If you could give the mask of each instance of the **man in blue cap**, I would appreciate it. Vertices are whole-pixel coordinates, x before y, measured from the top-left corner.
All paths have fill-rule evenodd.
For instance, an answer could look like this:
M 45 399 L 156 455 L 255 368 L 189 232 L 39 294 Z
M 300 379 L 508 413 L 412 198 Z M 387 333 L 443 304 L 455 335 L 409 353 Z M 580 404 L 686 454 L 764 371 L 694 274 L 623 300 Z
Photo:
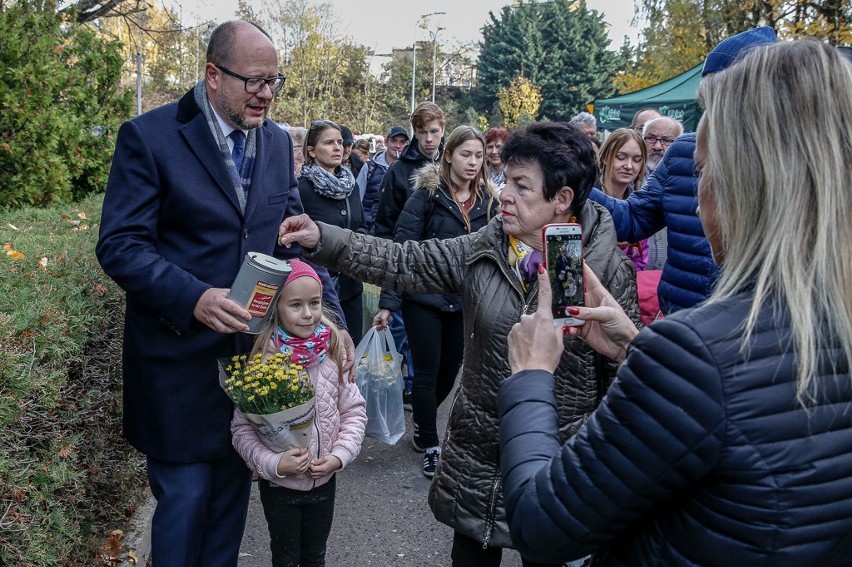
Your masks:
M 664 315 L 694 305 L 708 297 L 714 286 L 718 268 L 713 261 L 708 243 L 696 211 L 698 176 L 694 162 L 695 132 L 679 136 L 670 147 L 652 175 L 640 191 L 635 192 L 626 200 L 617 200 L 606 195 L 597 189 L 593 190 L 589 198 L 603 205 L 611 212 L 619 241 L 633 242 L 647 238 L 664 228 L 668 228 L 668 255 L 658 287 L 660 308 Z M 723 71 L 748 50 L 757 46 L 776 43 L 776 34 L 772 28 L 760 27 L 729 37 L 718 44 L 706 58 L 702 72 L 702 78 Z
M 394 125 L 388 131 L 385 137 L 385 150 L 376 154 L 361 170 L 356 180 L 357 185 L 361 194 L 365 223 L 372 233 L 375 217 L 373 206 L 378 195 L 383 178 L 388 169 L 402 154 L 410 140 L 407 132 L 401 125 Z M 413 380 L 413 364 L 405 330 L 400 313 L 394 312 L 389 323 L 389 328 L 393 336 L 398 351 L 405 357 L 407 370 L 405 378 L 404 401 L 406 409 L 412 409 L 410 400 Z
M 356 183 L 360 191 L 364 212 L 365 221 L 371 232 L 374 219 L 373 204 L 378 194 L 381 183 L 385 173 L 388 169 L 399 157 L 409 141 L 409 135 L 402 126 L 396 125 L 389 129 L 385 137 L 385 150 L 378 153 L 367 163 L 367 167 L 363 167 L 357 176 Z

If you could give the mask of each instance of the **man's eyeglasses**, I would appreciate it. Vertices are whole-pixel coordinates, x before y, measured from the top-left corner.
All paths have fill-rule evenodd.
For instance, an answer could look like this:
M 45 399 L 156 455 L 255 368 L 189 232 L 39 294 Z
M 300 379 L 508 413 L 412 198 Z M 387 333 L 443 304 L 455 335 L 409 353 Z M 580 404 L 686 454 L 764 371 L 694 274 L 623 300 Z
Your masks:
M 272 78 L 253 78 L 245 77 L 217 64 L 216 67 L 226 74 L 238 79 L 244 81 L 245 89 L 246 92 L 254 94 L 261 92 L 265 86 L 269 86 L 273 95 L 277 95 L 282 89 L 285 83 L 285 77 L 280 74 Z
M 665 148 L 671 145 L 674 140 L 670 138 L 661 138 L 654 136 L 644 136 L 643 139 L 649 146 L 652 146 L 658 142 Z

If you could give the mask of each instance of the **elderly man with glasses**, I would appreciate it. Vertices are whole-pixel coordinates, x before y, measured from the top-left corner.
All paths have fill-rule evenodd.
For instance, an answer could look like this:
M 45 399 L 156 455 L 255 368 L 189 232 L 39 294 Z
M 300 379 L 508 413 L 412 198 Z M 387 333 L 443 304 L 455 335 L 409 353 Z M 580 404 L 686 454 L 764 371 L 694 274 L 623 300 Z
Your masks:
M 120 128 L 103 207 L 97 256 L 105 272 L 127 292 L 123 353 L 123 434 L 130 444 L 146 455 L 149 483 L 157 504 L 152 523 L 152 560 L 157 565 L 203 565 L 207 567 L 236 567 L 246 518 L 252 474 L 232 446 L 230 426 L 234 406 L 218 384 L 217 359 L 245 353 L 251 349 L 253 335 L 246 334 L 250 312 L 228 298 L 228 291 L 249 251 L 292 260 L 300 255 L 300 249 L 277 246 L 277 229 L 284 218 L 303 213 L 292 165 L 292 144 L 288 134 L 267 118 L 271 104 L 284 85 L 273 43 L 265 32 L 249 22 L 236 20 L 222 24 L 210 36 L 204 78 L 181 99 L 124 123 Z M 321 270 L 327 302 L 341 311 L 326 270 Z
M 643 128 L 642 135 L 647 149 L 646 176 L 650 176 L 657 167 L 662 159 L 667 149 L 674 141 L 679 136 L 683 134 L 683 127 L 681 122 L 667 117 L 661 117 L 648 121 Z

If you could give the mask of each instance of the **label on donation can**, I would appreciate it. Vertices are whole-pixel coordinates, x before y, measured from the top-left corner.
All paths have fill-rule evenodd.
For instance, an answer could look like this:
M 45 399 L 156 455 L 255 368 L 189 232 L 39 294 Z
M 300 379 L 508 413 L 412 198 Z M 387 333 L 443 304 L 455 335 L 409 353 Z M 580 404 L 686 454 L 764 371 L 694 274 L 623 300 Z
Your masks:
M 289 262 L 256 252 L 248 252 L 228 295 L 230 299 L 242 306 L 252 315 L 252 319 L 248 322 L 249 329 L 248 333 L 255 334 L 260 333 L 271 311 L 270 307 L 274 305 L 276 297 L 291 271 Z

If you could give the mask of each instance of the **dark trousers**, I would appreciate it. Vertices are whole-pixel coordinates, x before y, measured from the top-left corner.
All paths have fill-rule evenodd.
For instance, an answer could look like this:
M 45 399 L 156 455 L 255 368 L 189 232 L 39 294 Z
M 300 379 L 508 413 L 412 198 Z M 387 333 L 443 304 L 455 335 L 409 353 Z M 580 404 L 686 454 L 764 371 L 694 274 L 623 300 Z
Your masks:
M 151 557 L 156 567 L 227 567 L 236 567 L 246 520 L 252 475 L 244 462 L 234 450 L 230 457 L 216 461 L 200 463 L 168 463 L 148 457 L 147 466 L 151 491 L 158 502 L 152 520 Z
M 299 491 L 273 485 L 265 480 L 259 481 L 260 497 L 270 534 L 273 567 L 325 567 L 326 543 L 331 530 L 334 511 L 336 479 L 333 475 L 328 483 L 308 491 Z
M 362 294 L 360 293 L 355 296 L 346 300 L 340 300 L 341 308 L 343 312 L 348 331 L 356 345 L 360 342 L 363 337 L 363 325 L 364 327 L 363 315 Z
M 439 445 L 436 422 L 437 408 L 447 397 L 452 390 L 462 361 L 464 343 L 463 316 L 462 312 L 446 312 L 412 301 L 404 301 L 402 305 L 403 316 L 414 363 L 414 380 L 412 394 L 413 418 L 419 429 L 419 442 L 422 446 L 431 447 Z
M 452 567 L 499 567 L 502 560 L 502 548 L 498 548 L 490 547 L 483 550 L 482 543 L 456 532 L 454 534 L 451 556 L 452 560 Z M 549 567 L 546 565 L 535 563 L 522 558 L 522 563 L 524 567 Z M 552 567 L 562 567 L 559 565 L 549 566 Z

